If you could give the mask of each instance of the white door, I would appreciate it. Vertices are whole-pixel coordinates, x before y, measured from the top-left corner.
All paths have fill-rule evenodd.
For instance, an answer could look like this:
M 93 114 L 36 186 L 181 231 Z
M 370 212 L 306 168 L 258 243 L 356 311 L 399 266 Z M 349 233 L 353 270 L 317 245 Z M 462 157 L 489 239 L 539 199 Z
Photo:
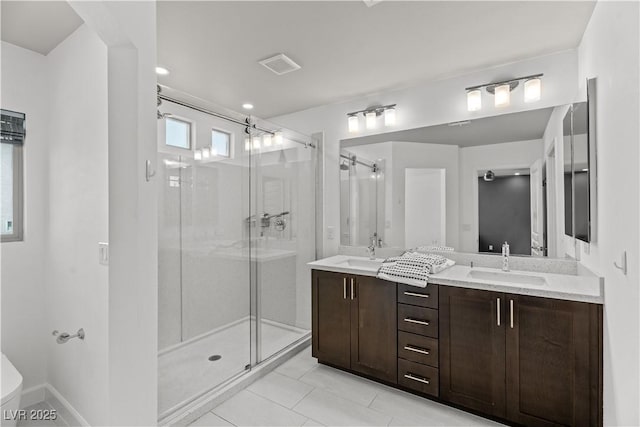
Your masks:
M 534 162 L 530 168 L 530 185 L 531 189 L 530 193 L 531 199 L 531 252 L 532 256 L 543 257 L 545 244 L 544 239 L 543 208 L 542 193 L 543 189 L 542 174 L 542 161 L 539 159 Z

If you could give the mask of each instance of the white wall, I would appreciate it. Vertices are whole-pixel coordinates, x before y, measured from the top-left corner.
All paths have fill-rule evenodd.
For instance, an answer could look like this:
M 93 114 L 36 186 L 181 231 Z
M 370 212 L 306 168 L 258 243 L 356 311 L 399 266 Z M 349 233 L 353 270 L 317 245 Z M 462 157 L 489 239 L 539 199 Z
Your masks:
M 549 107 L 573 102 L 576 93 L 577 51 L 572 50 L 499 66 L 447 79 L 427 82 L 420 86 L 373 94 L 343 103 L 322 106 L 273 118 L 272 121 L 305 133 L 324 132 L 324 149 L 322 153 L 325 169 L 323 176 L 323 256 L 336 254 L 340 239 L 327 240 L 326 227 L 339 227 L 339 140 L 354 137 L 348 132 L 346 114 L 376 104 L 397 104 L 397 125 L 391 130 L 396 131 L 506 113 Z M 480 112 L 467 112 L 464 87 L 497 80 L 509 76 L 517 77 L 536 73 L 544 73 L 542 100 L 532 104 L 524 104 L 520 92 L 514 92 L 511 106 L 498 111 L 487 102 Z M 368 134 L 364 131 L 355 136 L 362 136 Z M 368 133 L 380 133 L 379 129 Z M 457 229 L 454 237 L 457 242 Z
M 50 335 L 45 316 L 45 277 L 44 273 L 45 229 L 48 196 L 46 191 L 47 157 L 49 149 L 48 126 L 48 101 L 47 60 L 43 55 L 2 42 L 1 48 L 2 62 L 1 86 L 2 90 L 2 107 L 26 113 L 27 138 L 23 149 L 24 169 L 24 242 L 5 242 L 0 245 L 1 257 L 1 322 L 2 350 L 22 374 L 24 391 L 41 385 L 46 381 L 46 340 Z
M 527 168 L 542 157 L 542 140 L 529 140 L 464 148 L 460 149 L 460 208 L 461 215 L 460 220 L 460 245 L 455 247 L 464 252 L 478 252 L 478 246 L 478 174 L 478 170 L 495 169 Z
M 98 242 L 108 241 L 107 65 L 107 49 L 103 42 L 85 24 L 47 55 L 50 88 L 49 165 L 48 184 L 49 202 L 47 230 L 46 279 L 47 323 L 50 328 L 73 333 L 82 326 L 87 334 L 84 342 L 76 340 L 59 346 L 54 339 L 48 339 L 48 382 L 66 398 L 90 424 L 99 425 L 108 421 L 108 267 L 98 263 Z
M 579 47 L 579 86 L 585 99 L 585 78 L 597 78 L 597 200 L 597 241 L 589 245 L 580 243 L 578 248 L 581 262 L 605 278 L 604 331 L 604 425 L 640 425 L 640 344 L 640 298 L 638 285 L 640 281 L 640 223 L 639 187 L 640 177 L 638 168 L 640 131 L 639 126 L 639 48 L 640 9 L 638 2 L 598 2 Z M 627 276 L 613 267 L 613 261 L 619 262 L 622 251 L 627 251 L 629 264 Z

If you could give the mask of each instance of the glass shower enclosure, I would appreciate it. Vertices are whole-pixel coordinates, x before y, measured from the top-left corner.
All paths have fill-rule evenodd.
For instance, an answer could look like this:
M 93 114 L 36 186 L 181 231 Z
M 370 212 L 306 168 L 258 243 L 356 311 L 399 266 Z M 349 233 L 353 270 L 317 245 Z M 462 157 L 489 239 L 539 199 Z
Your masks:
M 315 230 L 316 148 L 310 137 L 256 118 L 211 108 L 187 95 L 163 89 L 158 122 L 158 177 L 159 204 L 158 399 L 160 420 L 168 417 L 250 371 L 253 367 L 310 336 L 311 313 L 310 290 L 307 263 L 315 259 Z

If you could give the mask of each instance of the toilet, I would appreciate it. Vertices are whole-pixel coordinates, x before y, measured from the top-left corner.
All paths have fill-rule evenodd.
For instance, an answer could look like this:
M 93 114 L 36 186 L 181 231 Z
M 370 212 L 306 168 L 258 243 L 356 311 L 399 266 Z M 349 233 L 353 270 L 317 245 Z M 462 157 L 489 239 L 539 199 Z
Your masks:
M 17 412 L 20 407 L 20 401 L 23 383 L 23 379 L 21 375 L 5 355 L 2 354 L 0 370 L 1 382 L 1 400 L 0 425 L 11 427 L 15 426 L 17 421 Z

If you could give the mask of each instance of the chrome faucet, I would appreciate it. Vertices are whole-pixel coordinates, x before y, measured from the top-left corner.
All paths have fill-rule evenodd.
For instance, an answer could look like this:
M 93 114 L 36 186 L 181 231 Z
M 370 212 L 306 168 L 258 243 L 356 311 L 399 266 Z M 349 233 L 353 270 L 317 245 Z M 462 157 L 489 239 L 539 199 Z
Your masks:
M 507 241 L 506 240 L 502 246 L 502 259 L 503 257 L 502 270 L 508 273 L 509 269 L 509 260 L 510 250 L 509 245 Z
M 373 236 L 371 242 L 371 243 L 367 248 L 367 249 L 369 256 L 370 259 L 373 260 L 377 257 L 375 256 L 376 240 L 376 236 Z

